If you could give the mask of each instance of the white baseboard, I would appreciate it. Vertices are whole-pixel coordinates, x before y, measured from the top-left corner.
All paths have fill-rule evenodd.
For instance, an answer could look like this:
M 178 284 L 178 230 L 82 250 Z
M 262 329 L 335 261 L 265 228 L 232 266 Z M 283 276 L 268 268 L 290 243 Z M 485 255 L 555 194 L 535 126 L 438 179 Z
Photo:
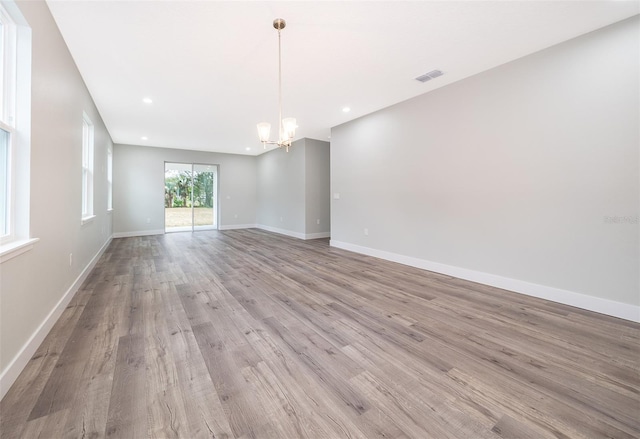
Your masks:
M 141 236 L 158 235 L 163 234 L 165 233 L 164 229 L 158 229 L 154 230 L 137 231 L 127 232 L 116 232 L 113 234 L 113 238 L 134 237 Z
M 111 238 L 109 238 L 98 252 L 84 269 L 43 321 L 18 353 L 7 366 L 0 376 L 0 399 L 2 399 L 13 384 L 61 315 L 69 303 L 95 266 L 100 258 L 111 242 Z
M 219 230 L 229 230 L 242 229 L 257 228 L 256 224 L 236 224 L 232 225 L 221 225 L 219 226 Z
M 306 234 L 304 239 L 308 239 L 306 240 L 313 239 L 328 238 L 332 235 L 331 234 L 330 232 L 320 232 L 318 233 L 312 233 Z
M 292 231 L 259 224 L 254 227 L 264 230 L 288 236 L 304 240 L 331 237 L 329 232 L 306 234 Z
M 256 228 L 288 236 L 300 239 L 304 239 L 305 235 L 303 233 L 291 231 L 289 230 L 276 228 L 274 227 L 258 224 L 257 223 Z
M 339 241 L 331 240 L 330 245 L 334 247 L 391 261 L 483 284 L 575 307 L 640 323 L 640 306 L 633 305 L 570 291 L 477 271 L 416 258 Z

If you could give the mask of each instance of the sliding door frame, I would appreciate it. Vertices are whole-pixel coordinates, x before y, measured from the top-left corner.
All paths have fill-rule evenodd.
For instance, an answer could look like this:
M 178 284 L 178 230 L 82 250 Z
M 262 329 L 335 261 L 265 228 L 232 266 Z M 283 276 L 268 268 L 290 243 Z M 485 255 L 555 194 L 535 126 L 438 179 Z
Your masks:
M 167 164 L 187 165 L 191 166 L 191 179 L 190 183 L 191 189 L 190 193 L 191 211 L 191 233 L 198 231 L 215 230 L 219 230 L 220 224 L 220 205 L 219 201 L 220 187 L 220 165 L 218 164 L 195 162 L 187 162 L 169 161 L 165 160 L 163 164 L 163 173 L 166 174 Z M 202 229 L 196 229 L 195 218 L 194 193 L 194 170 L 197 165 L 214 167 L 216 168 L 214 184 L 214 201 L 213 205 L 214 221 L 215 224 L 208 228 Z M 163 227 L 164 233 L 171 233 L 180 232 L 179 230 L 167 232 L 166 221 L 166 208 L 164 204 L 164 189 L 163 192 Z M 163 183 L 166 182 L 166 177 L 163 177 Z

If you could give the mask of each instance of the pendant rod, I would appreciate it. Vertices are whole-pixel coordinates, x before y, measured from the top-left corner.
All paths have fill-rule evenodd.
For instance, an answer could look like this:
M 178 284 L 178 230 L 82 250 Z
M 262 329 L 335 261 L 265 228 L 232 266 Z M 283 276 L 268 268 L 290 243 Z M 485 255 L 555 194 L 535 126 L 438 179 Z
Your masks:
M 281 63 L 281 29 L 278 28 L 278 44 L 279 64 L 278 68 L 279 70 L 279 78 L 278 76 L 279 82 L 279 122 L 278 120 L 279 128 L 279 143 L 282 143 L 283 139 L 282 130 L 283 130 L 282 123 L 282 86 Z
M 285 20 L 281 18 L 276 18 L 273 22 L 273 26 L 278 32 L 278 107 L 279 112 L 278 129 L 278 140 L 275 141 L 269 140 L 269 136 L 270 124 L 265 122 L 258 124 L 258 131 L 259 137 L 265 149 L 267 145 L 276 145 L 280 147 L 286 147 L 287 153 L 295 135 L 296 122 L 296 118 L 288 118 L 286 127 L 282 115 L 282 67 L 281 30 L 285 28 L 286 24 Z

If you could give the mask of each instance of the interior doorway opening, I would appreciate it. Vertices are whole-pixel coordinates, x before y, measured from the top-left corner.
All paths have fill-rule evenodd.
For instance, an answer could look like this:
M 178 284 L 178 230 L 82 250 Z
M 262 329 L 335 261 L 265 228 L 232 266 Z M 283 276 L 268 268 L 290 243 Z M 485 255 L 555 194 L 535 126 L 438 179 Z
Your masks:
M 186 163 L 165 162 L 165 232 L 173 232 L 218 229 L 218 166 L 210 164 Z

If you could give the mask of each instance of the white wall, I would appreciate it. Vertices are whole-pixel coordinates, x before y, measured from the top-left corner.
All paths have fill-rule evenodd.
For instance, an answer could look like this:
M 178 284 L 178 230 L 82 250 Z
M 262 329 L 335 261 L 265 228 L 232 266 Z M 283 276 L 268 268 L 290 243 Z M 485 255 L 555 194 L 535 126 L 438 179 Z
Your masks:
M 305 138 L 294 142 L 288 153 L 283 149 L 272 150 L 257 157 L 258 193 L 257 227 L 304 239 L 311 239 L 329 236 L 330 229 L 329 176 L 329 143 L 317 140 Z
M 483 282 L 636 320 L 640 319 L 639 244 L 639 21 L 638 16 L 485 72 L 332 129 L 331 158 L 332 192 L 340 193 L 340 200 L 332 200 L 332 244 Z
M 0 264 L 0 370 L 2 375 L 0 389 L 1 397 L 31 356 L 81 282 L 83 273 L 110 238 L 112 229 L 111 218 L 107 211 L 106 156 L 111 140 L 45 2 L 18 2 L 19 7 L 32 29 L 32 87 L 30 213 L 31 237 L 39 238 L 33 249 Z M 88 114 L 95 126 L 94 203 L 95 220 L 81 226 L 81 168 L 83 111 Z M 69 263 L 72 252 L 73 264 Z
M 219 224 L 221 229 L 244 226 L 251 226 L 255 225 L 257 200 L 256 185 L 256 165 L 254 157 L 241 155 L 115 144 L 114 149 L 114 235 L 120 236 L 156 233 L 162 233 L 164 229 L 164 162 L 219 164 Z
M 312 236 L 319 234 L 327 235 L 330 231 L 330 146 L 328 142 L 321 141 L 313 139 L 305 139 L 305 229 L 305 233 Z
M 294 142 L 287 153 L 282 147 L 265 153 L 257 157 L 257 175 L 258 195 L 257 224 L 267 228 L 276 229 L 300 235 L 305 233 L 305 138 Z

